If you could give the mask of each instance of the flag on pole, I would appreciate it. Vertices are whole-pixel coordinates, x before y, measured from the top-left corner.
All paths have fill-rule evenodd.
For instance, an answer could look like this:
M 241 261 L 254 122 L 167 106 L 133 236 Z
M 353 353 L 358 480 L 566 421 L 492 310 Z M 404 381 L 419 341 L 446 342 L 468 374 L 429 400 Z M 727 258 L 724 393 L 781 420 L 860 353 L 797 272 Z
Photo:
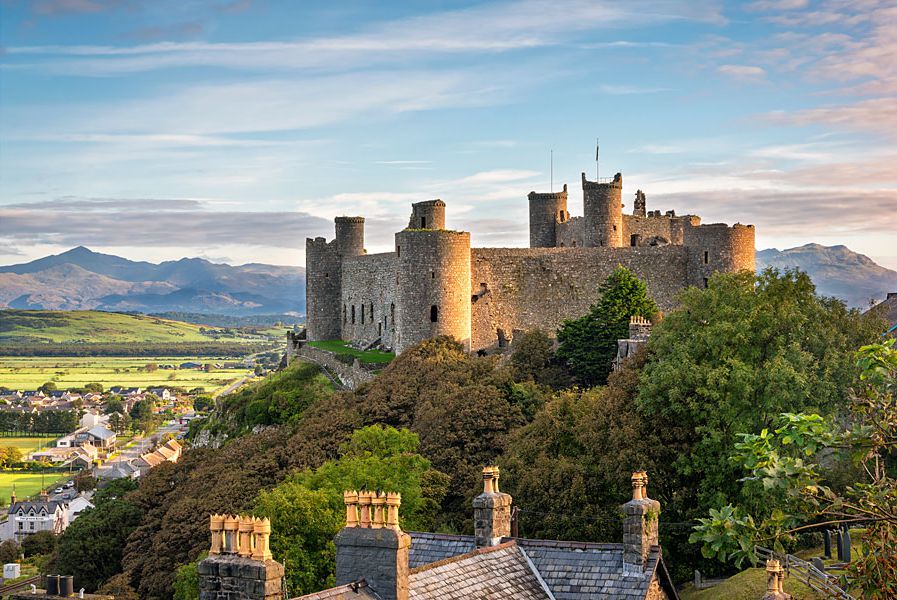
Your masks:
M 599 141 L 597 137 L 596 140 L 596 163 L 599 159 Z

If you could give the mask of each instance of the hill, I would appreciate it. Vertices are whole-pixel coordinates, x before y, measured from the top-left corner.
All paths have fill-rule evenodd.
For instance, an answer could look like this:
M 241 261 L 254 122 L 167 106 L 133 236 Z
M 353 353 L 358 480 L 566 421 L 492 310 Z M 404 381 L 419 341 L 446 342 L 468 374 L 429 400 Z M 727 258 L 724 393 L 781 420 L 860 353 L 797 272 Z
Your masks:
M 92 251 L 84 247 L 78 247 L 61 254 L 49 256 L 27 263 L 0 267 L 0 307 L 42 310 L 90 310 L 152 312 L 189 312 L 238 316 L 268 314 L 305 313 L 304 268 L 257 264 L 235 266 L 220 264 L 197 258 L 187 258 L 159 263 L 140 262 Z
M 878 265 L 867 256 L 854 252 L 842 245 L 828 247 L 817 244 L 807 244 L 803 246 L 782 250 L 772 248 L 756 252 L 756 264 L 758 271 L 766 267 L 787 268 L 797 268 L 809 274 L 820 294 L 837 297 L 845 301 L 849 306 L 859 308 L 868 308 L 871 300 L 879 301 L 884 300 L 888 292 L 897 291 L 897 272 Z
M 2 310 L 0 314 L 0 343 L 129 343 L 133 342 L 146 343 L 207 342 L 216 340 L 211 332 L 207 333 L 202 326 L 149 316 L 91 311 L 40 311 Z

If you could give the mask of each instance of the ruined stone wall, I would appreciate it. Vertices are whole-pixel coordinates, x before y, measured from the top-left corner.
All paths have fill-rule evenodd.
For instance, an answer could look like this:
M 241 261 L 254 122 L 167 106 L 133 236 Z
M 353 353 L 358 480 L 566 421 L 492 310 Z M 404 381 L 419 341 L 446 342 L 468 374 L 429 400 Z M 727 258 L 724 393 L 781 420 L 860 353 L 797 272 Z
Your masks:
M 584 247 L 584 232 L 585 222 L 583 217 L 574 217 L 563 223 L 558 223 L 556 227 L 556 247 L 564 248 L 571 247 Z
M 397 276 L 398 281 L 396 321 L 397 328 L 394 349 L 399 352 L 422 340 L 442 335 L 451 335 L 469 349 L 471 324 L 470 233 L 444 230 L 406 230 L 396 234 Z
M 338 360 L 333 353 L 304 344 L 296 350 L 296 356 L 302 359 L 324 367 L 346 387 L 354 390 L 359 386 L 374 379 L 374 373 L 361 366 L 357 359 L 351 364 L 344 363 Z
M 598 297 L 597 288 L 619 264 L 627 267 L 646 283 L 649 292 L 663 311 L 673 308 L 675 294 L 686 286 L 688 279 L 688 250 L 681 246 L 668 245 L 651 247 L 520 249 L 474 248 L 471 252 L 471 320 L 472 349 L 495 348 L 498 344 L 499 328 L 506 339 L 512 337 L 515 330 L 543 329 L 551 335 L 564 320 L 585 314 Z
M 554 247 L 558 246 L 556 234 L 557 226 L 569 220 L 569 213 L 567 209 L 567 185 L 565 184 L 561 192 L 553 193 L 542 193 L 530 192 L 528 196 L 529 208 L 530 247 L 534 248 L 545 247 Z
M 688 215 L 680 216 L 658 215 L 641 217 L 632 215 L 623 215 L 623 245 L 646 245 L 654 238 L 662 238 L 671 244 L 680 245 L 684 244 L 684 228 L 689 225 L 695 226 L 700 224 L 700 217 Z M 638 236 L 637 244 L 633 244 L 632 235 Z
M 324 238 L 306 239 L 306 322 L 307 336 L 309 340 L 321 340 L 338 339 L 340 335 L 340 314 L 339 309 L 341 281 L 341 261 L 338 253 L 336 240 L 328 244 Z
M 394 347 L 395 325 L 392 318 L 395 313 L 397 283 L 396 274 L 398 263 L 395 252 L 344 258 L 342 264 L 342 286 L 341 295 L 338 301 L 340 317 L 340 334 L 333 339 L 342 339 L 346 341 L 362 340 L 369 343 L 380 339 L 381 343 L 389 347 Z
M 684 237 L 689 254 L 689 266 L 688 281 L 690 285 L 704 287 L 708 278 L 715 272 L 736 272 L 742 270 L 755 271 L 755 230 L 753 225 L 743 225 L 709 224 L 696 227 L 685 226 Z
M 438 199 L 412 204 L 412 213 L 409 222 L 408 229 L 445 229 L 445 203 Z

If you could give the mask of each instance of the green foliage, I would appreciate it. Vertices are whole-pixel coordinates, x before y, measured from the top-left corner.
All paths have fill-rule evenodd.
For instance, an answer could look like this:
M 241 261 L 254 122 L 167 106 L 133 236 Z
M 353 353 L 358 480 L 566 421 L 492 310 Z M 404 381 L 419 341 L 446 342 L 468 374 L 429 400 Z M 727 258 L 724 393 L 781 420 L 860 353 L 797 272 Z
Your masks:
M 104 389 L 103 385 L 99 383 L 87 383 L 84 388 L 86 392 L 103 393 Z
M 36 532 L 25 537 L 22 542 L 22 550 L 27 558 L 39 555 L 46 555 L 50 554 L 56 549 L 58 540 L 57 536 L 51 531 L 44 530 Z
M 390 427 L 371 426 L 356 431 L 342 447 L 342 456 L 337 461 L 328 461 L 315 470 L 305 470 L 290 477 L 272 490 L 260 493 L 254 513 L 272 520 L 271 552 L 287 566 L 288 587 L 292 594 L 305 594 L 333 585 L 335 554 L 332 538 L 345 522 L 343 491 L 349 489 L 378 489 L 401 492 L 402 496 L 401 522 L 404 529 L 415 529 L 430 522 L 432 517 L 428 512 L 434 503 L 438 504 L 442 496 L 425 498 L 422 482 L 430 472 L 428 491 L 444 494 L 447 489 L 447 478 L 443 478 L 444 485 L 432 487 L 433 473 L 427 460 L 417 453 L 419 438 L 411 432 Z
M 194 397 L 193 403 L 193 407 L 196 412 L 205 412 L 211 409 L 215 406 L 213 398 L 209 396 L 203 395 L 198 395 Z
M 9 539 L 11 540 L 6 540 L 0 543 L 0 560 L 4 564 L 14 562 L 18 560 L 22 551 L 21 547 L 15 540 Z
M 75 489 L 79 492 L 84 492 L 94 490 L 97 485 L 97 478 L 88 471 L 83 471 L 77 474 L 74 479 Z
M 558 331 L 559 346 L 557 356 L 566 362 L 576 379 L 586 387 L 605 383 L 617 350 L 617 340 L 628 337 L 628 326 L 631 316 L 651 317 L 659 311 L 654 301 L 648 296 L 645 284 L 626 268 L 619 266 L 599 287 L 600 298 L 587 314 L 579 318 L 565 321 Z
M 57 386 L 55 382 L 49 381 L 41 385 L 38 389 L 39 391 L 48 392 L 57 390 Z
M 8 469 L 22 460 L 24 455 L 21 449 L 13 446 L 6 447 L 0 447 L 0 468 Z
M 704 519 L 692 538 L 703 543 L 706 554 L 725 560 L 732 554 L 720 550 L 736 544 L 743 547 L 759 540 L 772 540 L 777 544 L 789 539 L 802 523 L 817 521 L 834 524 L 859 518 L 869 523 L 862 537 L 862 551 L 849 568 L 865 598 L 878 599 L 893 598 L 897 592 L 897 480 L 894 475 L 897 440 L 897 355 L 893 339 L 883 343 L 864 346 L 857 354 L 858 379 L 851 395 L 851 418 L 828 423 L 816 415 L 783 413 L 778 429 L 771 433 L 765 429 L 758 435 L 744 435 L 733 459 L 751 474 L 743 480 L 746 489 L 759 483 L 764 497 L 764 519 L 751 529 L 737 526 L 741 508 L 730 508 L 726 514 L 711 514 L 711 519 Z M 839 490 L 827 484 L 828 465 L 847 459 L 849 454 L 863 465 L 859 480 Z
M 511 361 L 515 376 L 518 381 L 533 381 L 538 384 L 557 389 L 567 387 L 570 383 L 570 375 L 563 363 L 554 353 L 554 341 L 543 330 L 532 330 L 521 335 L 515 336 Z
M 198 564 L 208 556 L 208 552 L 203 552 L 196 560 L 177 568 L 173 586 L 173 600 L 199 600 L 199 585 Z
M 319 341 L 309 342 L 310 346 L 326 350 L 335 354 L 339 358 L 345 358 L 347 363 L 351 365 L 356 357 L 361 363 L 387 363 L 395 358 L 395 353 L 391 352 L 385 352 L 378 350 L 371 350 L 363 351 L 350 347 L 347 342 L 340 340 L 329 340 L 327 341 Z
M 770 428 L 782 412 L 815 412 L 827 417 L 838 410 L 854 377 L 851 350 L 878 337 L 879 323 L 845 307 L 839 300 L 818 297 L 808 276 L 799 272 L 780 272 L 770 269 L 756 276 L 746 273 L 713 276 L 707 289 L 690 288 L 680 296 L 680 309 L 669 314 L 653 331 L 649 347 L 652 355 L 642 374 L 638 400 L 639 410 L 657 423 L 663 443 L 682 444 L 689 449 L 674 460 L 674 475 L 687 503 L 699 514 L 737 500 L 743 468 L 729 460 L 741 433 Z
M 0 431 L 11 431 L 29 433 L 68 433 L 77 428 L 79 417 L 75 410 L 58 410 L 56 411 L 41 411 L 36 413 L 22 412 L 0 411 Z
M 73 575 L 76 581 L 90 591 L 96 590 L 104 581 L 121 571 L 121 561 L 126 539 L 139 524 L 143 513 L 141 509 L 125 499 L 116 499 L 98 503 L 96 507 L 83 511 L 75 521 L 69 525 L 59 540 L 57 565 L 60 572 Z
M 138 484 L 134 479 L 126 478 L 118 478 L 110 481 L 103 487 L 96 491 L 93 498 L 93 503 L 96 507 L 100 507 L 111 501 L 123 498 L 129 493 L 139 488 Z

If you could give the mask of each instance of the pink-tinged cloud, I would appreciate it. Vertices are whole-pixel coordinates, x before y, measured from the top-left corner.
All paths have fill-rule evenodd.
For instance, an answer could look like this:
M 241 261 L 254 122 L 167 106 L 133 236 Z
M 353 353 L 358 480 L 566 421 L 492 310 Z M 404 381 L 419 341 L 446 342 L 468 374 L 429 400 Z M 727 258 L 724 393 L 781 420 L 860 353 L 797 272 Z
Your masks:
M 869 99 L 852 104 L 835 105 L 790 112 L 777 112 L 766 115 L 766 119 L 772 123 L 801 126 L 818 125 L 852 131 L 870 132 L 897 139 L 897 98 L 886 97 Z
M 749 65 L 724 64 L 718 67 L 718 72 L 722 74 L 738 80 L 759 80 L 765 78 L 766 72 L 762 67 Z

